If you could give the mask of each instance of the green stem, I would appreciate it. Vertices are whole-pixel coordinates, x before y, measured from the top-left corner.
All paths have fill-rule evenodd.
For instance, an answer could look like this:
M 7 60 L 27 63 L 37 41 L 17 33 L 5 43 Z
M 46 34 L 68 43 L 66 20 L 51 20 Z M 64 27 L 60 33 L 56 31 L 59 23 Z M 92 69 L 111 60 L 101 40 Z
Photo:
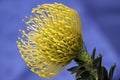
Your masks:
M 90 55 L 84 50 L 79 51 L 76 55 L 76 58 L 74 59 L 77 59 L 83 63 L 83 64 L 87 65 L 91 65 L 92 64 L 92 60 Z
M 79 72 L 78 70 L 76 73 L 78 78 L 79 75 L 80 77 L 83 76 L 81 77 L 86 79 L 93 80 L 98 80 L 98 77 L 96 69 L 93 68 L 93 61 L 91 57 L 85 50 L 81 50 L 81 52 L 80 50 L 76 56 L 75 61 L 78 65 L 79 66 L 80 66 Z
M 114 70 L 116 65 L 114 65 L 111 67 L 109 73 L 107 70 L 105 67 L 105 66 L 102 65 L 102 58 L 101 53 L 99 56 L 95 57 L 96 49 L 93 49 L 92 55 L 90 56 L 85 50 L 81 49 L 80 51 L 77 51 L 76 58 L 75 56 L 74 60 L 78 65 L 73 67 L 67 70 L 70 71 L 71 71 L 72 75 L 74 73 L 76 73 L 76 77 L 75 75 L 76 80 L 112 80 Z

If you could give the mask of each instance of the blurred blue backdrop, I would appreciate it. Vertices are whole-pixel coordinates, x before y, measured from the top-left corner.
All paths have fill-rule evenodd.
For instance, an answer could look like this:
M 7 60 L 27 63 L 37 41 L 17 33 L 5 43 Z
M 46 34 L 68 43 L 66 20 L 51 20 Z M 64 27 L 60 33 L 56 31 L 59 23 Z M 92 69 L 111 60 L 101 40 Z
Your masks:
M 81 19 L 82 25 L 83 34 L 83 38 L 89 52 L 90 53 L 91 53 L 93 48 L 97 46 L 97 53 L 102 53 L 103 57 L 103 63 L 107 68 L 109 71 L 110 66 L 116 62 L 117 66 L 115 70 L 114 79 L 112 80 L 117 80 L 118 76 L 120 76 L 120 72 L 119 74 L 120 68 L 120 53 L 119 55 L 120 49 L 120 42 L 119 44 L 120 38 L 120 1 L 118 0 L 70 0 L 0 0 L 0 80 L 74 80 L 74 75 L 70 75 L 70 73 L 65 70 L 53 78 L 49 79 L 45 79 L 41 78 L 32 72 L 30 70 L 26 65 L 26 64 L 23 60 L 20 55 L 17 47 L 16 44 L 17 37 L 20 36 L 18 29 L 25 29 L 24 23 L 20 20 L 25 17 L 24 16 L 28 15 L 28 17 L 31 13 L 31 9 L 39 4 L 48 3 L 59 2 L 64 4 L 74 9 L 78 12 Z M 67 68 L 68 68 L 74 64 L 74 62 L 71 63 L 71 64 L 66 67 Z

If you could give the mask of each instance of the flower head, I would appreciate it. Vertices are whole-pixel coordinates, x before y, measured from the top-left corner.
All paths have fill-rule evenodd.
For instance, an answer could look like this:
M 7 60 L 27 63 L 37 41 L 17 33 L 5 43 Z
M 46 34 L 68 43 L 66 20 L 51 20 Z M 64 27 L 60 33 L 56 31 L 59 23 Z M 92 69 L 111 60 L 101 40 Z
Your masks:
M 27 21 L 24 21 L 27 26 L 27 31 L 21 30 L 20 31 L 22 35 L 22 36 L 18 38 L 17 43 L 17 45 L 21 54 L 22 57 L 30 68 L 31 68 L 31 70 L 40 76 L 44 78 L 49 78 L 54 76 L 63 70 L 66 65 L 75 57 L 76 52 L 80 50 L 82 45 L 81 27 L 79 17 L 76 11 L 62 4 L 58 3 L 53 3 L 55 4 L 46 4 L 38 5 L 38 7 L 37 8 L 33 8 L 32 13 L 35 15 L 28 17 L 27 16 Z

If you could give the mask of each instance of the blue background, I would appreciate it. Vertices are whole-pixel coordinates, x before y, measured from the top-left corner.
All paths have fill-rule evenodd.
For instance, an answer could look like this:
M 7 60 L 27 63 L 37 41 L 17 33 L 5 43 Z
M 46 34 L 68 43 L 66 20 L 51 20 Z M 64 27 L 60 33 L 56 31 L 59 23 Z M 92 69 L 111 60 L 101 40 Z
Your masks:
M 119 44 L 120 38 L 120 1 L 118 0 L 70 0 L 0 0 L 0 80 L 74 80 L 74 75 L 70 75 L 70 73 L 65 70 L 53 78 L 49 79 L 45 79 L 41 78 L 32 72 L 30 70 L 26 65 L 26 64 L 23 60 L 20 55 L 17 47 L 16 44 L 17 37 L 20 36 L 18 29 L 25 29 L 24 23 L 20 20 L 25 17 L 23 16 L 27 16 L 31 15 L 31 9 L 39 4 L 48 3 L 52 3 L 56 1 L 64 4 L 74 9 L 78 12 L 81 19 L 82 25 L 83 38 L 89 52 L 90 53 L 91 53 L 93 48 L 97 46 L 97 53 L 102 53 L 103 57 L 103 63 L 107 68 L 109 71 L 110 66 L 116 62 L 117 66 L 115 70 L 114 79 L 112 80 L 117 80 L 118 76 L 120 76 L 120 72 L 119 74 L 120 68 L 120 53 L 119 55 L 120 49 L 120 42 Z M 68 68 L 74 64 L 74 62 L 70 63 L 66 68 Z

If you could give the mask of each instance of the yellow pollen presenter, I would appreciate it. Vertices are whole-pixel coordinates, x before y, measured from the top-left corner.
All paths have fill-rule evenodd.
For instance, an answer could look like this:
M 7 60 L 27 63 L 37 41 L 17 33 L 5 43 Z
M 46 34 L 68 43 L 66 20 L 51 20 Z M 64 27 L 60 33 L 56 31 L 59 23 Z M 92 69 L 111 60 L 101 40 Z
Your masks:
M 77 52 L 80 51 L 81 48 L 83 44 L 82 40 L 81 27 L 80 20 L 78 15 L 76 11 L 62 4 L 58 3 L 54 3 L 52 4 L 45 4 L 39 5 L 35 8 L 32 9 L 32 11 L 33 15 L 29 17 L 26 17 L 27 20 L 24 20 L 25 23 L 27 27 L 26 26 L 26 30 L 19 30 L 21 34 L 21 35 L 16 42 L 20 53 L 27 65 L 31 70 L 31 71 L 35 73 L 41 77 L 45 78 L 49 78 L 53 77 L 57 74 L 61 72 L 70 61 L 75 57 Z

